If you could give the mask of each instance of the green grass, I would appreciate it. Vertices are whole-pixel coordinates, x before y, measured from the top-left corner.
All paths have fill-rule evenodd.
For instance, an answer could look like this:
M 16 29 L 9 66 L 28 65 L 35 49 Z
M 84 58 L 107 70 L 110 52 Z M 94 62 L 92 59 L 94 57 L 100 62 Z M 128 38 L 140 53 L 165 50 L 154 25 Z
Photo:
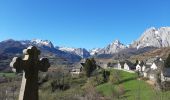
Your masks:
M 108 83 L 103 84 L 96 87 L 96 89 L 100 92 L 101 92 L 106 96 L 111 96 L 113 91 L 117 88 L 117 85 L 112 85 L 112 84 L 108 82 Z M 120 73 L 121 79 L 121 83 L 123 83 L 121 84 L 126 83 L 126 81 L 133 80 L 138 76 L 134 73 L 130 73 L 119 70 L 111 70 L 111 74 L 112 73 L 115 71 L 119 71 L 117 72 Z
M 11 77 L 15 77 L 16 76 L 15 73 L 1 73 L 0 71 L 0 76 Z
M 100 92 L 104 94 L 104 96 L 108 96 L 107 97 L 112 95 L 112 92 L 114 88 L 113 84 L 112 86 L 111 83 L 107 83 L 100 85 L 95 88 Z
M 123 71 L 119 71 L 121 75 L 121 81 L 122 79 L 121 84 L 125 89 L 125 94 L 121 96 L 122 99 L 129 100 L 170 100 L 170 91 L 169 91 L 162 93 L 161 91 L 157 91 L 153 89 L 153 87 L 148 84 L 144 81 L 142 80 L 138 80 L 136 79 L 137 75 L 138 74 L 125 72 Z M 107 83 L 100 85 L 95 88 L 100 92 L 104 94 L 103 95 L 107 97 L 112 95 L 112 91 L 117 88 L 118 85 L 113 85 L 110 83 Z M 115 71 L 116 70 L 111 70 L 111 72 Z
M 86 82 L 87 78 L 86 77 L 83 77 L 79 78 L 72 78 L 69 80 L 66 79 L 70 79 L 69 78 L 65 78 L 65 83 L 66 81 L 66 80 L 69 81 L 70 87 L 69 89 L 63 91 L 61 90 L 57 90 L 56 88 L 55 92 L 52 92 L 51 87 L 51 81 L 52 83 L 53 79 L 50 80 L 41 85 L 39 89 L 39 96 L 40 100 L 74 100 L 75 95 L 82 95 L 84 91 L 82 89 L 82 85 L 83 87 Z

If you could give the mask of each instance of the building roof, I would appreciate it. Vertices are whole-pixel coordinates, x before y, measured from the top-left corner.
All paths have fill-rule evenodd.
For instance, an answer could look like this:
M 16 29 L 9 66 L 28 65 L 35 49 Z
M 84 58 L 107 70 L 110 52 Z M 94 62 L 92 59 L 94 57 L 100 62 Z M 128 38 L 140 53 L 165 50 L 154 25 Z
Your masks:
M 159 59 L 161 58 L 158 57 L 153 57 L 155 58 L 150 58 L 145 61 L 145 63 L 149 65 L 156 61 L 161 61 Z
M 156 74 L 158 72 L 155 70 L 150 69 L 149 72 L 149 74 Z
M 165 68 L 163 71 L 163 75 L 166 77 L 170 77 L 170 68 Z
M 144 64 L 143 60 L 142 62 L 141 60 L 138 65 L 141 66 L 145 65 Z
M 124 65 L 125 62 L 121 61 L 122 62 L 118 62 L 121 66 L 125 66 Z
M 125 63 L 131 68 L 136 68 L 136 66 L 134 66 L 134 64 L 128 60 L 125 60 Z
M 147 68 L 150 68 L 152 66 L 150 65 L 145 64 L 141 67 L 145 67 L 144 66 Z
M 149 73 L 149 72 L 151 69 L 150 68 L 146 68 L 144 71 L 145 73 Z
M 164 66 L 164 65 L 163 61 L 154 61 L 154 62 L 160 72 L 163 68 Z

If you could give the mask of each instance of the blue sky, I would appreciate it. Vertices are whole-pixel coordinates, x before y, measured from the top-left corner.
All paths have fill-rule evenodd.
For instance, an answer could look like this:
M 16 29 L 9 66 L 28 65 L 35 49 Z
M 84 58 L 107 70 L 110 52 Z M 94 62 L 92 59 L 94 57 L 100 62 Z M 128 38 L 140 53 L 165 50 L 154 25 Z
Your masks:
M 118 39 L 125 44 L 128 44 L 135 40 L 148 28 L 153 26 L 157 28 L 164 26 L 170 26 L 170 0 L 0 0 L 0 41 L 8 39 L 14 39 L 18 40 L 33 39 L 37 38 L 41 39 L 50 40 L 54 43 L 54 45 L 60 46 L 77 47 L 83 47 L 89 49 L 97 47 L 103 47 L 112 42 L 116 39 Z

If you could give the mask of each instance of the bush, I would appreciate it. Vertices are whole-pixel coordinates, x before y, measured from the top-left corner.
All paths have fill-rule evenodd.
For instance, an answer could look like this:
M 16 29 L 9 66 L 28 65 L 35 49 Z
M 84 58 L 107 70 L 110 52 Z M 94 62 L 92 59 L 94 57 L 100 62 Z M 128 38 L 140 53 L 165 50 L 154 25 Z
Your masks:
M 94 85 L 92 84 L 90 84 L 90 82 L 86 84 L 85 85 L 83 89 L 84 91 L 84 97 L 83 95 L 84 99 L 83 100 L 104 100 L 103 96 L 104 95 L 100 95 L 102 94 L 98 92 L 97 91 Z M 103 98 L 103 99 L 102 99 L 102 98 Z
M 103 78 L 103 81 L 106 82 L 109 80 L 110 72 L 110 71 L 103 70 L 102 74 Z
M 93 77 L 89 78 L 89 83 L 95 86 L 97 86 L 104 83 L 104 79 L 102 75 L 100 75 Z
M 119 84 L 121 80 L 121 77 L 120 72 L 115 70 L 110 76 L 109 78 L 109 82 L 113 84 Z
M 70 88 L 69 84 L 65 84 L 60 82 L 61 81 L 56 80 L 52 82 L 51 81 L 52 92 L 53 92 L 57 89 L 62 90 L 66 90 Z

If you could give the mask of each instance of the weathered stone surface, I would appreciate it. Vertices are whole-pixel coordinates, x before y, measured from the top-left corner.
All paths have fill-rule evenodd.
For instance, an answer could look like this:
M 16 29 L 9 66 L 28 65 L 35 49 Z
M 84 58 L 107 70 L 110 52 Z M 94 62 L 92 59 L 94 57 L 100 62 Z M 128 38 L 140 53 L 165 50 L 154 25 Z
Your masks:
M 35 46 L 32 46 L 28 47 L 29 48 L 23 50 L 24 58 L 22 59 L 19 57 L 14 57 L 11 63 L 10 64 L 10 65 L 13 69 L 13 71 L 20 72 L 24 71 L 24 73 L 21 87 L 20 92 L 19 100 L 38 100 L 38 71 L 41 71 L 46 72 L 50 66 L 50 64 L 47 58 L 45 58 L 39 59 L 40 52 Z

